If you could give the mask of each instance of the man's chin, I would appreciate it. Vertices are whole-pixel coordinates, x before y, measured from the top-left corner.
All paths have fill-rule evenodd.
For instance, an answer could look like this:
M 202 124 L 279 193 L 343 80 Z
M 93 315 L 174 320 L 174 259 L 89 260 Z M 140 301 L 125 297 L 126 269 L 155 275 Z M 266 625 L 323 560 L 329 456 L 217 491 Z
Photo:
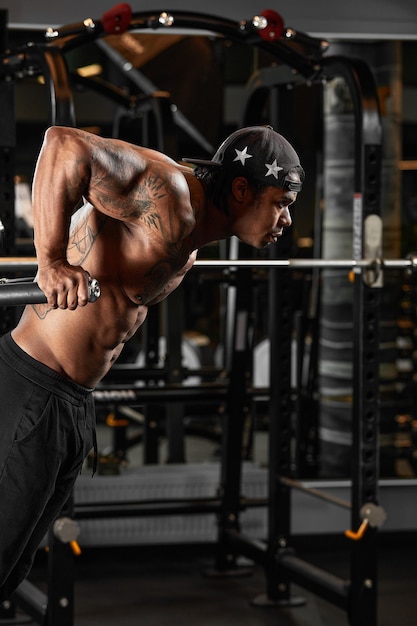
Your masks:
M 269 247 L 270 246 L 276 242 L 268 241 L 263 241 L 259 246 L 255 246 L 259 249 L 264 249 Z
M 243 243 L 252 247 L 259 250 L 267 248 L 270 244 L 276 243 L 270 240 L 266 240 L 264 239 L 260 241 L 256 241 L 250 238 L 243 238 L 239 237 L 239 240 Z

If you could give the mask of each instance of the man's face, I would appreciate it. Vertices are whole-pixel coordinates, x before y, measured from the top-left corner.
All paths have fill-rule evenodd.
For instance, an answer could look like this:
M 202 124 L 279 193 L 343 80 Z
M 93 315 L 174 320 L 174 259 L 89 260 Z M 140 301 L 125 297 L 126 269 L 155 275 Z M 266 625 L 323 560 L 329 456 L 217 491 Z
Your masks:
M 273 186 L 269 186 L 257 195 L 249 189 L 239 216 L 235 223 L 235 234 L 241 241 L 250 245 L 256 248 L 263 248 L 268 245 L 275 242 L 282 236 L 284 228 L 290 226 L 292 221 L 289 208 L 295 201 L 298 193 Z

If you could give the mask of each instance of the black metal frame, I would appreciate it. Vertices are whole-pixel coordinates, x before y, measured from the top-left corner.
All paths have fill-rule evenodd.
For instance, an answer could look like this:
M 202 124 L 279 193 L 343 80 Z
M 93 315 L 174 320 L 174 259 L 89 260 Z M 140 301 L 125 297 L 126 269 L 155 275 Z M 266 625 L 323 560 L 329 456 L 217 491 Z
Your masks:
M 370 527 L 359 541 L 352 541 L 350 575 L 350 580 L 339 579 L 299 558 L 291 547 L 291 490 L 298 486 L 284 479 L 291 476 L 291 386 L 288 378 L 291 362 L 291 349 L 289 343 L 291 332 L 291 307 L 288 272 L 272 269 L 270 273 L 270 312 L 271 368 L 274 376 L 270 390 L 269 492 L 268 540 L 266 545 L 240 537 L 233 530 L 228 537 L 228 549 L 249 556 L 264 565 L 267 579 L 267 594 L 256 603 L 278 605 L 298 604 L 300 600 L 291 598 L 290 583 L 295 582 L 346 610 L 352 626 L 377 626 L 377 527 Z M 379 373 L 378 342 L 380 291 L 377 285 L 367 285 L 364 268 L 356 268 L 354 291 L 353 468 L 350 509 L 352 529 L 358 529 L 362 521 L 361 512 L 367 503 L 378 504 Z M 351 90 L 355 117 L 355 206 L 353 212 L 353 259 L 360 259 L 364 253 L 364 226 L 366 218 L 372 215 L 380 216 L 381 163 L 382 155 L 382 132 L 374 77 L 366 63 L 360 60 L 341 57 L 329 57 L 322 60 L 321 76 L 326 79 L 343 76 Z M 281 83 L 266 71 L 268 86 L 258 79 L 245 107 L 244 124 L 255 123 L 256 115 L 270 94 L 269 89 Z M 225 457 L 236 457 L 238 451 L 236 444 L 225 451 Z
M 16 134 L 14 119 L 15 98 L 13 81 L 5 81 L 0 91 L 0 105 L 2 112 L 0 119 L 0 253 L 4 255 L 10 255 L 14 253 L 15 245 L 15 214 L 14 210 L 15 194 L 14 178 L 15 174 Z M 7 26 L 8 14 L 7 10 L 0 10 L 0 53 L 4 53 L 7 48 Z M 15 311 L 4 309 L 0 321 L 0 333 L 3 334 L 13 323 L 15 319 Z
M 65 53 L 86 43 L 99 39 L 110 33 L 117 33 L 126 30 L 136 31 L 143 30 L 160 30 L 168 32 L 170 27 L 166 21 L 161 21 L 160 16 L 168 12 L 160 11 L 132 13 L 129 24 L 123 26 L 123 30 L 108 26 L 108 21 L 103 18 L 98 20 L 87 20 L 57 29 L 50 29 L 45 34 L 47 43 L 34 42 L 14 50 L 9 50 L 0 56 L 0 78 L 14 78 L 19 75 L 40 73 L 44 75 L 50 94 L 50 124 L 75 126 L 75 115 L 68 70 L 65 59 Z M 182 11 L 173 11 L 175 28 L 209 31 L 229 38 L 233 41 L 256 45 L 280 59 L 284 63 L 293 68 L 304 78 L 310 80 L 314 78 L 320 70 L 320 64 L 317 60 L 326 49 L 327 43 L 297 32 L 291 29 L 291 40 L 300 41 L 309 47 L 309 56 L 305 56 L 297 52 L 284 38 L 271 41 L 265 40 L 259 35 L 260 31 L 254 27 L 251 20 L 238 22 L 207 14 Z M 175 122 L 187 131 L 187 120 L 173 116 Z M 104 89 L 100 82 L 91 80 L 90 86 L 99 90 Z M 199 140 L 194 128 L 189 127 L 190 138 Z M 158 126 L 171 134 L 171 125 L 166 123 Z M 83 79 L 73 75 L 72 80 L 81 83 Z M 203 140 L 202 145 L 207 150 L 208 142 Z M 126 5 L 117 5 L 116 9 L 120 6 L 123 13 Z M 116 10 L 114 17 L 116 23 L 119 17 Z M 113 93 L 115 99 L 120 99 L 120 94 Z M 107 95 L 111 95 L 110 88 Z
M 228 407 L 223 446 L 221 494 L 216 508 L 219 512 L 219 537 L 217 566 L 219 571 L 233 567 L 236 554 L 246 554 L 265 567 L 267 583 L 266 602 L 275 604 L 291 602 L 290 582 L 295 581 L 347 610 L 351 624 L 355 626 L 376 626 L 377 571 L 376 566 L 376 528 L 369 528 L 363 539 L 352 546 L 351 581 L 339 580 L 299 559 L 291 548 L 291 484 L 280 479 L 290 474 L 289 440 L 290 426 L 290 386 L 288 378 L 290 354 L 288 326 L 290 306 L 288 299 L 288 274 L 273 269 L 270 280 L 271 334 L 271 369 L 280 373 L 270 391 L 270 408 L 269 526 L 267 545 L 252 541 L 240 534 L 239 515 L 242 508 L 240 491 L 242 436 L 248 403 L 247 359 L 248 345 L 246 340 L 236 348 L 237 325 L 242 323 L 242 312 L 247 316 L 251 306 L 246 281 L 249 275 L 242 269 L 237 275 L 238 299 L 235 312 L 234 349 L 228 395 Z M 322 58 L 323 43 L 301 34 L 302 43 L 310 49 L 307 55 L 299 53 L 286 40 L 263 40 L 251 21 L 236 22 L 204 14 L 172 11 L 175 27 L 214 32 L 235 41 L 258 46 L 298 73 L 296 80 L 315 81 L 343 75 L 351 89 L 356 121 L 355 190 L 362 202 L 355 214 L 354 232 L 355 250 L 362 254 L 364 220 L 369 214 L 379 214 L 381 151 L 381 130 L 374 79 L 367 65 L 363 61 L 338 57 Z M 354 429 L 355 471 L 352 482 L 352 528 L 359 526 L 361 506 L 365 503 L 378 501 L 377 443 L 378 439 L 378 333 L 379 299 L 378 290 L 364 283 L 364 269 L 355 268 L 355 296 Z M 49 86 L 51 107 L 50 116 L 51 124 L 75 125 L 71 92 L 64 56 L 66 51 L 107 33 L 99 19 L 93 26 L 82 23 L 59 29 L 52 41 L 3 54 L 0 58 L 0 77 L 9 78 L 19 72 L 36 67 L 44 74 Z M 161 11 L 133 13 L 128 30 L 169 29 L 160 19 Z M 72 623 L 70 618 L 59 622 L 60 626 L 68 626 Z M 36 615 L 41 624 L 44 615 Z M 248 329 L 246 317 L 244 334 Z

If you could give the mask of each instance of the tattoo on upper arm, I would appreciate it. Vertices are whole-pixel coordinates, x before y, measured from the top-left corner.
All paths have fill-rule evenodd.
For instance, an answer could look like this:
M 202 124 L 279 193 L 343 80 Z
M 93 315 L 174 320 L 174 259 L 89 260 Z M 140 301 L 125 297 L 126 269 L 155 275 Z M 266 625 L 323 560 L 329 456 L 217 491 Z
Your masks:
M 78 265 L 82 265 L 85 260 L 88 256 L 99 234 L 103 228 L 107 220 L 106 216 L 100 216 L 99 227 L 95 233 L 88 222 L 88 215 L 80 223 L 75 225 L 70 235 L 70 239 L 68 249 L 69 254 L 74 251 L 78 252 L 78 257 L 74 259 L 73 264 Z

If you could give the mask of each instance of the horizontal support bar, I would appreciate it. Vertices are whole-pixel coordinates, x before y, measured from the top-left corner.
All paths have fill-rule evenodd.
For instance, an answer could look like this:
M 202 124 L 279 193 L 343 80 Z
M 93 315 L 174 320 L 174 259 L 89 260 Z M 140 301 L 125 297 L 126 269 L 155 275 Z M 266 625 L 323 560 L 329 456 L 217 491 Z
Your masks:
M 107 375 L 102 378 L 102 384 L 108 385 L 126 382 L 134 382 L 140 374 L 140 380 L 154 380 L 163 381 L 168 380 L 171 373 L 170 369 L 166 367 L 144 367 L 134 363 L 115 363 Z M 198 376 L 199 378 L 215 380 L 222 376 L 224 369 L 213 366 L 205 366 L 193 369 L 186 367 L 181 367 L 181 371 L 183 379 L 189 376 L 191 377 Z
M 93 392 L 93 396 L 96 403 L 115 404 L 128 404 L 132 406 L 142 406 L 150 403 L 163 404 L 167 402 L 197 403 L 202 401 L 214 404 L 218 402 L 227 400 L 229 391 L 227 380 L 223 384 L 217 383 L 201 383 L 197 385 L 185 385 L 181 383 L 175 383 L 151 387 L 132 387 L 109 385 L 98 386 Z M 245 396 L 256 402 L 267 401 L 270 395 L 269 388 L 256 388 L 248 386 L 245 390 Z M 192 370 L 192 376 L 198 376 L 198 370 Z M 141 380 L 139 367 L 137 380 Z
M 147 516 L 157 516 L 174 515 L 218 513 L 220 509 L 220 502 L 194 502 L 190 501 L 188 502 L 168 503 L 144 503 L 140 502 L 134 503 L 123 503 L 75 505 L 74 514 L 74 518 L 78 520 L 87 519 L 120 518 L 125 518 Z
M 266 565 L 268 553 L 267 552 L 267 544 L 259 540 L 253 539 L 233 529 L 226 529 L 225 534 L 227 538 L 228 545 L 236 555 L 242 555 L 262 566 Z
M 277 565 L 287 573 L 291 581 L 297 584 L 328 601 L 341 608 L 347 610 L 350 584 L 350 581 L 345 580 L 338 577 L 299 558 L 291 550 L 284 550 L 277 555 L 276 559 Z
M 28 615 L 38 624 L 45 624 L 48 604 L 48 597 L 34 585 L 25 579 L 18 587 L 11 598 L 13 602 Z M 5 623 L 15 623 L 11 621 Z
M 166 498 L 168 499 L 133 501 L 86 503 L 75 503 L 74 516 L 77 520 L 86 519 L 119 518 L 168 515 L 195 514 L 202 514 L 219 513 L 222 505 L 221 501 L 217 498 L 192 498 L 183 500 Z M 242 498 L 240 502 L 239 508 L 240 512 L 250 508 L 262 508 L 268 506 L 268 500 L 264 498 Z
M 330 503 L 341 507 L 346 509 L 351 510 L 351 503 L 345 500 L 336 497 L 314 488 L 303 485 L 304 484 L 300 482 L 286 477 L 279 477 L 279 482 L 284 485 L 298 490 L 302 492 Z
M 341 608 L 347 610 L 348 601 L 350 582 L 342 579 L 295 556 L 292 550 L 282 550 L 275 557 L 276 566 L 285 572 L 290 580 Z M 265 566 L 268 559 L 267 544 L 258 540 L 254 540 L 234 530 L 226 531 L 228 544 L 236 554 L 243 555 L 253 560 L 260 565 Z
M 170 385 L 150 387 L 97 387 L 93 392 L 93 396 L 96 403 L 103 402 L 107 404 L 116 403 L 128 403 L 132 406 L 142 406 L 148 403 L 153 402 L 160 404 L 177 401 L 181 402 L 202 401 L 215 403 L 226 400 L 228 392 L 227 386 L 214 383 L 202 383 L 198 385 L 188 386 L 179 383 Z

